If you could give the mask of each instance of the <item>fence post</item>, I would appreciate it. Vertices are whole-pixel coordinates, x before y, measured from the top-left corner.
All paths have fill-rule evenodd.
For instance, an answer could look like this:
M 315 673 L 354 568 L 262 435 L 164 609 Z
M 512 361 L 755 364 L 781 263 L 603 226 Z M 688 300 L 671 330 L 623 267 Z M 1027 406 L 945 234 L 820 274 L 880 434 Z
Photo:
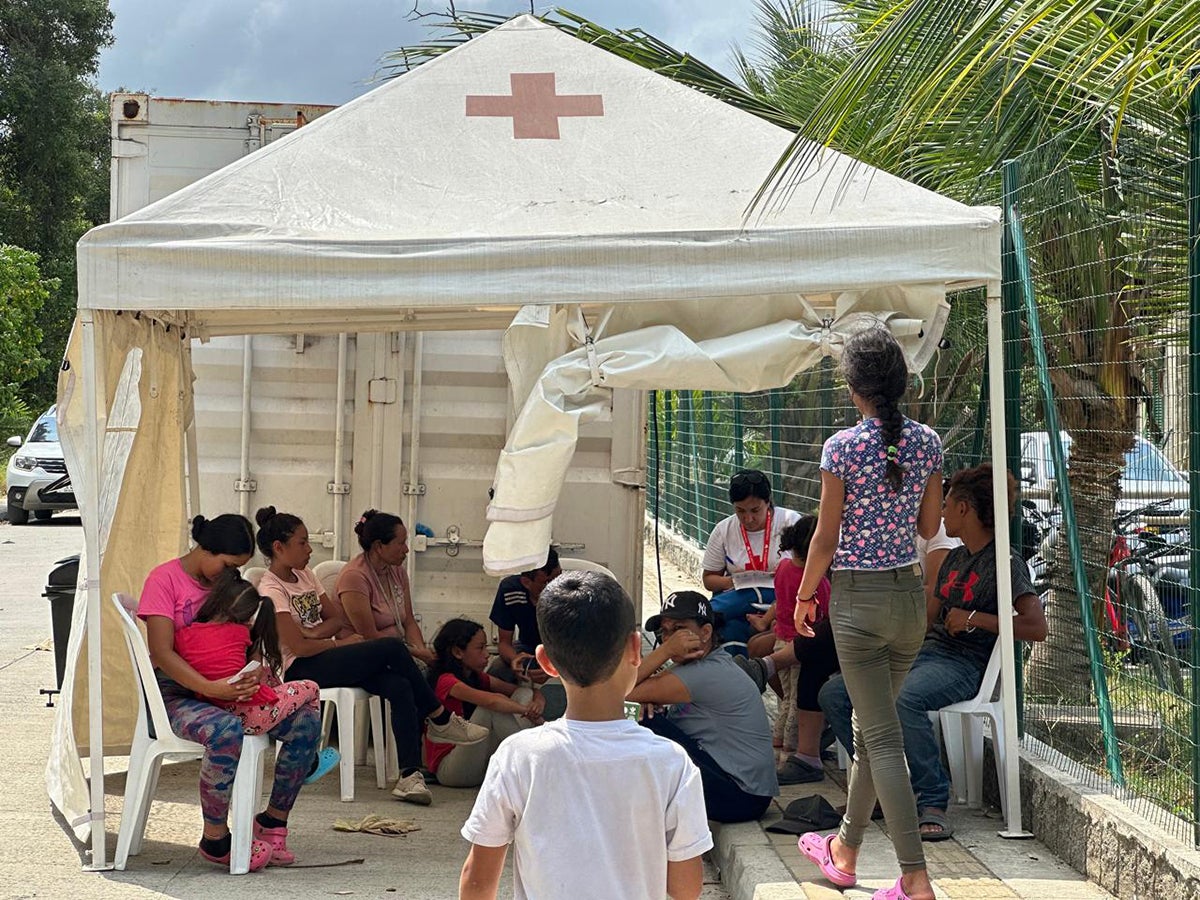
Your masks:
M 1014 255 L 1042 400 L 1050 453 L 1058 487 L 1059 500 L 1062 512 L 1062 526 L 1070 548 L 1075 588 L 1086 638 L 1089 665 L 1097 702 L 1097 711 L 1101 727 L 1107 767 L 1114 782 L 1122 788 L 1125 784 L 1101 649 L 1099 643 L 1082 556 L 1072 496 L 1061 439 L 1061 434 L 1049 368 L 1023 230 L 1019 215 L 1015 207 L 1006 207 L 1004 211 L 1005 222 L 1013 243 Z
M 704 482 L 705 516 L 704 526 L 701 532 L 711 532 L 718 520 L 718 511 L 716 495 L 717 490 L 716 481 L 714 411 L 713 393 L 709 391 L 703 391 L 701 411 L 703 422 L 703 462 L 702 469 Z
M 741 393 L 733 393 L 733 417 L 734 451 L 733 463 L 735 472 L 743 470 L 745 466 L 744 443 L 744 431 L 742 397 Z
M 1021 313 L 1022 305 L 1016 255 L 1009 229 L 1005 229 L 1002 240 L 1002 328 L 1004 339 L 1005 450 L 1008 469 L 1019 479 L 1021 474 L 1021 374 L 1023 366 L 1021 331 Z M 1019 163 L 1015 160 L 1005 160 L 1002 171 L 1003 209 L 1016 209 L 1020 184 Z M 1024 738 L 1024 691 L 1023 656 L 1017 641 L 1015 676 L 1018 736 Z M 1023 512 L 1019 503 L 1016 509 L 1011 511 L 1010 534 L 1011 546 L 1024 549 Z
M 1188 334 L 1189 436 L 1189 595 L 1191 635 L 1191 709 L 1193 841 L 1200 847 L 1200 639 L 1200 604 L 1197 593 L 1200 582 L 1200 545 L 1197 540 L 1200 530 L 1200 242 L 1200 114 L 1200 66 L 1188 71 L 1192 84 L 1189 99 L 1189 158 L 1187 175 L 1189 329 Z
M 772 389 L 768 395 L 770 431 L 771 465 L 772 487 L 774 492 L 781 493 L 783 489 L 782 480 L 782 440 L 781 436 L 782 420 L 782 409 L 781 404 L 783 393 L 781 389 Z

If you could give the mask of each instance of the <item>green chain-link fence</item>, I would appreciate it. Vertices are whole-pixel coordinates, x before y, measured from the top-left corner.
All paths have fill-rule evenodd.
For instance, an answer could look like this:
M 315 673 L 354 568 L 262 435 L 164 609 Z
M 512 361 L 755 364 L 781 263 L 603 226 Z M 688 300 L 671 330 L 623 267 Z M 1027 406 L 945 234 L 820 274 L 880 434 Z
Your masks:
M 1192 411 L 1200 399 L 1189 383 L 1189 317 L 1188 169 L 1195 158 L 1181 112 L 1179 133 L 1163 134 L 1126 119 L 1118 135 L 1104 129 L 1062 136 L 1010 164 L 990 192 L 1006 210 L 1009 239 L 1005 264 L 1006 393 L 1011 465 L 1021 484 L 1025 524 L 1013 531 L 1034 567 L 1050 627 L 1047 642 L 1021 648 L 1025 749 L 1050 757 L 1084 781 L 1123 796 L 1153 821 L 1187 839 L 1196 840 L 1200 774 L 1195 752 L 1200 721 L 1192 642 L 1190 472 L 1200 457 L 1192 448 Z M 729 509 L 725 487 L 732 472 L 757 467 L 770 475 L 780 504 L 801 511 L 816 511 L 820 449 L 825 437 L 853 421 L 854 412 L 837 369 L 827 361 L 785 388 L 748 395 L 669 391 L 654 394 L 650 439 L 650 506 L 661 524 L 699 546 Z M 906 413 L 935 427 L 945 441 L 947 474 L 990 457 L 981 398 L 986 342 L 983 293 L 956 294 L 941 351 L 911 387 Z M 1074 507 L 1075 528 L 1064 526 L 1064 500 Z M 1063 454 L 1052 453 L 1055 424 Z

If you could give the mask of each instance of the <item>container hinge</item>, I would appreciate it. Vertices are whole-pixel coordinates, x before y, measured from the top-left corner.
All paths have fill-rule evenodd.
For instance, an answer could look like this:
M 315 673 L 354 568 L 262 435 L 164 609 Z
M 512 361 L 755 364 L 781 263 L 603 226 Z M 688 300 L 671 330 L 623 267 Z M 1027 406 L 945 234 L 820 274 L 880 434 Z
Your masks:
M 405 483 L 402 490 L 403 495 L 408 496 L 424 496 L 426 493 L 426 485 L 423 483 Z
M 341 483 L 333 482 L 327 483 L 327 493 L 341 495 L 346 495 L 350 493 L 350 484 L 345 482 Z
M 253 479 L 243 480 L 239 479 L 234 481 L 234 491 L 241 493 L 253 493 L 257 491 L 257 481 Z
M 613 470 L 611 475 L 613 483 L 629 487 L 643 489 L 646 487 L 646 470 L 642 468 L 632 467 Z

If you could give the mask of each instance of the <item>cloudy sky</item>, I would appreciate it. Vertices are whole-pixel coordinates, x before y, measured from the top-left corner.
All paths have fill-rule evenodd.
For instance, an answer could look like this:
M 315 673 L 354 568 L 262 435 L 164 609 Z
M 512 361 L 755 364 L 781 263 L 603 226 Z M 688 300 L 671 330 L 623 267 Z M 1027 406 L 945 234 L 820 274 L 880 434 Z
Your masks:
M 409 18 L 414 0 L 129 0 L 109 0 L 114 16 L 114 45 L 102 53 L 98 83 L 105 92 L 121 88 L 170 97 L 321 103 L 342 103 L 368 90 L 380 59 L 387 51 L 426 39 L 430 30 Z M 756 0 L 575 0 L 560 4 L 609 28 L 638 27 L 730 74 L 733 45 L 750 46 Z M 458 0 L 458 8 L 500 13 L 528 10 L 528 0 Z M 445 9 L 444 0 L 418 0 L 422 12 Z M 539 11 L 550 7 L 538 2 Z

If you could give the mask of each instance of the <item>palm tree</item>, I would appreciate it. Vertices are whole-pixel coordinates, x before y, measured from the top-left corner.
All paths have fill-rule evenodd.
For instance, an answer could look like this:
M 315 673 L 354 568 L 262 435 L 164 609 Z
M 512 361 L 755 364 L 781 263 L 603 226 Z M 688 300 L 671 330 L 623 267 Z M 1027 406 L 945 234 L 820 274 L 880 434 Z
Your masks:
M 1124 452 L 1131 447 L 1143 394 L 1139 347 L 1180 299 L 1165 274 L 1181 266 L 1182 241 L 1162 237 L 1183 235 L 1184 110 L 1189 67 L 1200 60 L 1194 35 L 1200 30 L 1200 3 L 1172 0 L 855 0 L 824 16 L 816 4 L 791 0 L 759 0 L 759 39 L 755 60 L 738 55 L 739 83 L 640 30 L 612 31 L 561 9 L 543 18 L 568 33 L 796 132 L 796 138 L 747 214 L 752 216 L 781 203 L 823 146 L 831 146 L 862 161 L 968 203 L 995 202 L 1000 194 L 1000 166 L 1005 159 L 1021 158 L 1025 185 L 1017 201 L 1027 231 L 1061 421 L 1073 439 L 1069 477 L 1078 513 L 1083 559 L 1093 601 L 1102 596 Z M 1065 702 L 1086 703 L 1092 692 L 1079 605 L 1071 580 L 1059 578 L 1050 606 L 1050 636 L 1033 654 L 1029 683 L 1032 692 Z M 396 74 L 504 21 L 503 17 L 463 14 L 438 19 L 443 38 L 393 53 L 385 74 Z M 1180 183 L 1163 185 L 1162 172 Z

